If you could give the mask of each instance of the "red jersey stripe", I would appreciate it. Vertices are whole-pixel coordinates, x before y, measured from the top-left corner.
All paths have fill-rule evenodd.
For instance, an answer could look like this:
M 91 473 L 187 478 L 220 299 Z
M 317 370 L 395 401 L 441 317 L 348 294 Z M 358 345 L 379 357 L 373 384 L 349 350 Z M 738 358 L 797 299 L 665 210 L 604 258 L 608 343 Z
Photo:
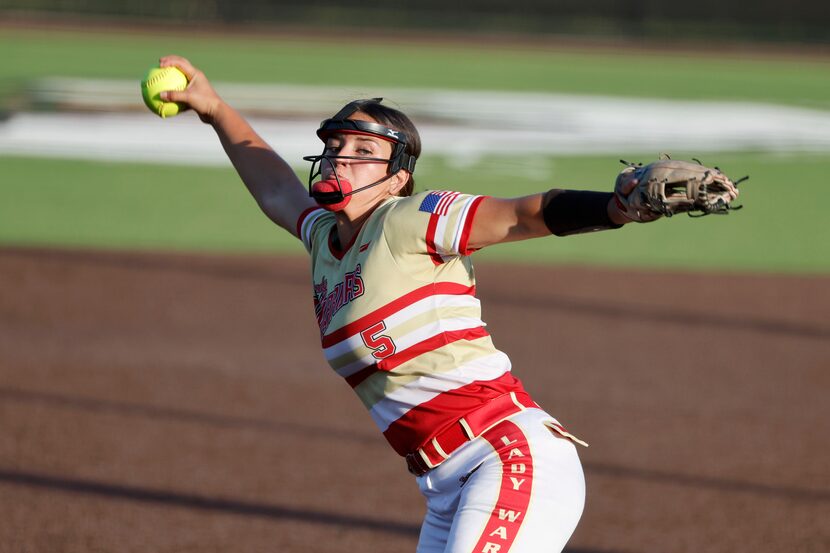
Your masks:
M 471 328 L 444 332 L 431 337 L 413 345 L 408 348 L 369 366 L 347 377 L 346 381 L 354 388 L 378 371 L 390 371 L 404 363 L 413 359 L 418 356 L 435 350 L 445 345 L 461 340 L 473 340 L 485 337 L 489 335 L 483 326 Z
M 379 370 L 377 363 L 374 363 L 345 378 L 346 382 L 350 385 L 351 389 L 356 387 Z
M 427 252 L 435 265 L 440 265 L 444 263 L 443 259 L 437 252 L 435 244 L 435 233 L 439 219 L 439 215 L 433 213 L 430 217 L 425 235 L 426 241 Z
M 299 216 L 296 225 L 296 230 L 295 235 L 302 240 L 302 235 L 301 233 L 302 229 L 302 225 L 307 216 L 314 211 L 322 208 L 316 206 L 312 206 L 304 210 Z
M 389 371 L 402 364 L 420 355 L 434 350 L 444 345 L 452 343 L 461 340 L 473 341 L 490 335 L 483 326 L 471 328 L 451 331 L 447 331 L 435 336 L 424 340 L 388 358 L 382 360 L 378 363 L 380 370 Z
M 508 371 L 495 379 L 487 381 L 476 381 L 455 389 L 444 392 L 431 399 L 411 409 L 387 428 L 383 435 L 399 455 L 403 456 L 416 450 L 436 434 L 468 413 L 494 398 L 509 392 L 524 391 L 521 382 Z M 429 432 L 428 436 L 423 434 Z
M 322 347 L 327 348 L 364 330 L 378 321 L 390 316 L 422 299 L 436 295 L 475 295 L 475 286 L 467 286 L 461 283 L 447 282 L 438 282 L 425 285 L 399 297 L 391 302 L 360 318 L 322 337 Z
M 459 253 L 462 255 L 469 255 L 478 249 L 468 249 L 468 243 L 475 214 L 485 196 L 481 196 L 473 200 L 466 217 L 459 242 Z

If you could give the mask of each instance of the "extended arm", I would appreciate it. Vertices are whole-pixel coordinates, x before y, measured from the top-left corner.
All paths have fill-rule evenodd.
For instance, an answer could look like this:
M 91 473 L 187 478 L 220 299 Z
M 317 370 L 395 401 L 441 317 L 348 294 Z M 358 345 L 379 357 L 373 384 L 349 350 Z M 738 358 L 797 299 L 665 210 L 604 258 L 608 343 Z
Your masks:
M 616 228 L 630 221 L 620 210 L 612 193 L 588 192 L 553 189 L 545 193 L 512 199 L 486 198 L 481 202 L 471 229 L 469 245 L 472 250 L 494 244 L 547 236 L 553 233 L 561 236 L 607 228 Z
M 240 114 L 218 96 L 203 73 L 197 69 L 186 59 L 178 56 L 166 56 L 160 59 L 160 66 L 176 66 L 187 76 L 189 83 L 185 91 L 169 91 L 162 94 L 162 99 L 179 102 L 194 110 L 204 122 L 211 124 L 216 132 L 225 151 L 243 182 L 262 210 L 272 221 L 294 234 L 296 222 L 302 211 L 315 205 L 307 191 L 289 165 L 260 137 Z

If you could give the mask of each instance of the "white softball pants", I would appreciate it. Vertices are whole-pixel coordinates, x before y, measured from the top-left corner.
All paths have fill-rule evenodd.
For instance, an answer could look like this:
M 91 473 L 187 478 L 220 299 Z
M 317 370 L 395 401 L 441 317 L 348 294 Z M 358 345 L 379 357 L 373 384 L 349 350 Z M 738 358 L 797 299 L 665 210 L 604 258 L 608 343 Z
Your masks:
M 461 447 L 439 466 L 417 479 L 420 490 L 427 502 L 427 512 L 421 530 L 417 553 L 560 553 L 575 529 L 583 511 L 585 496 L 584 474 L 574 444 L 544 424 L 556 420 L 540 409 L 528 409 L 512 416 Z

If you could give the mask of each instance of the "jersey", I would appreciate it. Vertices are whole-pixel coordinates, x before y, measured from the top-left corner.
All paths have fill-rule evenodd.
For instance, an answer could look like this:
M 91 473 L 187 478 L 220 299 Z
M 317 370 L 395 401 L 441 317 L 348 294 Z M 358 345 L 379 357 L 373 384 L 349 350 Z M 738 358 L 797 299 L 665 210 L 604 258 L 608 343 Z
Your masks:
M 311 255 L 314 305 L 325 358 L 336 373 L 348 382 L 394 450 L 403 456 L 415 450 L 470 411 L 505 393 L 523 390 L 520 382 L 512 376 L 508 356 L 496 349 L 482 319 L 468 241 L 475 213 L 484 197 L 445 191 L 430 191 L 410 197 L 396 197 L 385 200 L 370 215 L 352 241 L 339 250 L 332 241 L 336 227 L 334 214 L 318 207 L 307 210 L 298 218 L 297 233 Z

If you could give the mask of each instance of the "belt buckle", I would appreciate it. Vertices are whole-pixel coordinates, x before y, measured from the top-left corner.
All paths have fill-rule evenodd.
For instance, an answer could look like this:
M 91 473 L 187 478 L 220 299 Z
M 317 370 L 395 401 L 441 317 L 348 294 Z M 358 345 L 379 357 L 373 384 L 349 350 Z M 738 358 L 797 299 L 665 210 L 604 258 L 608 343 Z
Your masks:
M 425 464 L 416 451 L 415 453 L 410 453 L 405 456 L 408 471 L 417 477 L 421 476 L 425 474 L 430 470 Z

